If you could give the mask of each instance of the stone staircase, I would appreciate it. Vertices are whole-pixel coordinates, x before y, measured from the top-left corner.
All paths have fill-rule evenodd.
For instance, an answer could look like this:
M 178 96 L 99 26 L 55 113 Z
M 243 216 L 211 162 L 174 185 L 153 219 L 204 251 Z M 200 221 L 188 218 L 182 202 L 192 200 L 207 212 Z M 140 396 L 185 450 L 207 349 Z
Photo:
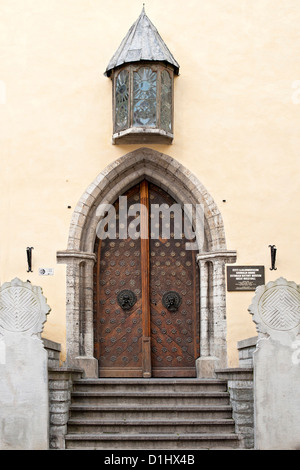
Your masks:
M 232 449 L 240 447 L 240 439 L 236 433 L 226 381 L 214 379 L 79 379 L 73 385 L 65 445 L 65 449 L 92 449 L 127 450 L 146 449 L 156 450 L 179 449 Z

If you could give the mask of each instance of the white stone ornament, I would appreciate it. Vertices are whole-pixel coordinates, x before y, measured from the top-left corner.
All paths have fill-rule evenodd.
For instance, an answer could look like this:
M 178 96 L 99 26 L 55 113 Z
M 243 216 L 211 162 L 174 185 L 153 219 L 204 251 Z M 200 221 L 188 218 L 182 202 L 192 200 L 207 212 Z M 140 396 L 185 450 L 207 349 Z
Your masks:
M 253 320 L 256 325 L 258 333 L 263 333 L 271 336 L 279 332 L 297 332 L 300 326 L 300 286 L 281 277 L 275 281 L 271 281 L 267 285 L 259 286 L 256 290 L 255 296 L 248 310 L 253 316 Z
M 10 282 L 4 283 L 0 288 L 0 450 L 46 450 L 49 446 L 49 402 L 48 379 L 48 356 L 41 339 L 41 334 L 50 308 L 47 304 L 41 288 L 16 278 Z
M 253 357 L 254 398 L 255 448 L 259 450 L 294 450 L 299 449 L 300 428 L 300 397 L 299 393 L 300 385 L 299 360 L 300 328 L 300 286 L 283 278 L 279 278 L 275 281 L 270 282 L 266 285 L 258 287 L 249 310 L 253 317 L 258 333 L 258 339 Z
M 24 282 L 17 278 L 10 282 L 3 284 L 0 289 L 0 333 L 4 334 L 6 331 L 20 333 L 25 333 L 29 335 L 38 334 L 42 332 L 44 324 L 46 321 L 46 315 L 50 312 L 50 308 L 47 304 L 41 288 L 36 286 L 32 286 L 30 282 Z

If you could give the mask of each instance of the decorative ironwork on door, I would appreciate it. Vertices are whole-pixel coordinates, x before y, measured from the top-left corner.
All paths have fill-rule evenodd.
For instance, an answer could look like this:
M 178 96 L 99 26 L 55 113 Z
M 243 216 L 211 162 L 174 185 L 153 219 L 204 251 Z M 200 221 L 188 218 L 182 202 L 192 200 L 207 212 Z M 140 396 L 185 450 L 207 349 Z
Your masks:
M 196 375 L 195 361 L 199 354 L 199 279 L 195 251 L 185 249 L 186 240 L 184 232 L 180 238 L 175 238 L 176 224 L 179 220 L 170 212 L 170 238 L 152 237 L 154 215 L 151 208 L 167 204 L 170 208 L 175 202 L 171 196 L 153 184 L 143 181 L 126 193 L 128 207 L 141 202 L 140 227 L 141 237 L 137 239 L 129 238 L 123 239 L 118 237 L 120 227 L 118 217 L 120 212 L 119 201 L 115 203 L 117 218 L 116 239 L 96 240 L 97 261 L 94 272 L 94 333 L 95 355 L 99 362 L 99 377 L 192 377 Z M 128 219 L 128 227 L 136 218 L 131 215 Z M 181 218 L 185 218 L 182 210 Z

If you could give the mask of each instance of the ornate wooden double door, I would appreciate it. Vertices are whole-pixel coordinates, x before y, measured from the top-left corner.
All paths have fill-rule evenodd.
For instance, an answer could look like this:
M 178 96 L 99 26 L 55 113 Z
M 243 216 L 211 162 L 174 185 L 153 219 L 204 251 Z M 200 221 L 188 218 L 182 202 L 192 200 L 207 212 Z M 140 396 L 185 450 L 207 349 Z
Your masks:
M 94 352 L 99 362 L 99 377 L 196 377 L 195 359 L 199 356 L 199 277 L 196 261 L 195 251 L 186 249 L 186 236 L 182 232 L 180 238 L 174 234 L 178 232 L 178 220 L 171 211 L 166 225 L 171 236 L 163 238 L 161 233 L 158 238 L 153 237 L 155 231 L 163 220 L 165 214 L 161 213 L 158 221 L 153 209 L 159 207 L 171 207 L 175 202 L 172 197 L 154 184 L 143 181 L 125 194 L 120 206 L 119 200 L 115 203 L 116 225 L 116 238 L 97 239 L 96 245 L 97 259 L 94 274 Z M 129 208 L 134 204 L 141 204 L 139 218 L 128 211 L 128 230 L 139 222 L 139 237 L 131 236 L 120 238 L 120 234 L 124 227 L 120 217 L 124 200 Z M 185 219 L 184 213 L 181 209 L 181 222 Z

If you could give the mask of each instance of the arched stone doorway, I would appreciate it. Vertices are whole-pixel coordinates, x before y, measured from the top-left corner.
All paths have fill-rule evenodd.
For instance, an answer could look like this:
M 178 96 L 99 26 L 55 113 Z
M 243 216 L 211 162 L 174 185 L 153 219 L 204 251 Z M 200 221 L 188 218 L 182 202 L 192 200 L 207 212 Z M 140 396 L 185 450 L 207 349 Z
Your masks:
M 118 197 L 135 185 L 146 179 L 167 193 L 179 204 L 201 205 L 204 213 L 204 242 L 196 256 L 199 267 L 200 289 L 200 316 L 199 320 L 200 330 L 200 339 L 199 356 L 196 361 L 197 377 L 212 377 L 215 367 L 227 367 L 226 322 L 226 310 L 225 263 L 235 263 L 236 252 L 227 250 L 222 217 L 215 203 L 204 187 L 194 175 L 171 157 L 148 148 L 142 148 L 127 154 L 110 165 L 99 175 L 82 196 L 74 212 L 71 223 L 67 250 L 57 252 L 57 262 L 67 264 L 67 297 L 66 304 L 67 326 L 67 365 L 83 367 L 88 377 L 98 377 L 98 361 L 94 355 L 94 296 L 93 273 L 96 260 L 95 247 L 97 226 L 99 221 L 97 210 L 100 204 L 114 204 Z
M 196 259 L 197 251 L 186 247 L 192 237 L 192 228 L 180 205 L 167 193 L 156 185 L 144 179 L 124 194 L 114 203 L 109 220 L 104 219 L 107 228 L 111 224 L 110 238 L 101 239 L 97 237 L 95 250 L 97 257 L 94 270 L 94 356 L 98 360 L 100 377 L 196 377 L 196 361 L 200 354 L 199 270 Z M 127 225 L 132 228 L 123 236 L 122 232 Z M 142 209 L 146 212 L 139 216 Z

